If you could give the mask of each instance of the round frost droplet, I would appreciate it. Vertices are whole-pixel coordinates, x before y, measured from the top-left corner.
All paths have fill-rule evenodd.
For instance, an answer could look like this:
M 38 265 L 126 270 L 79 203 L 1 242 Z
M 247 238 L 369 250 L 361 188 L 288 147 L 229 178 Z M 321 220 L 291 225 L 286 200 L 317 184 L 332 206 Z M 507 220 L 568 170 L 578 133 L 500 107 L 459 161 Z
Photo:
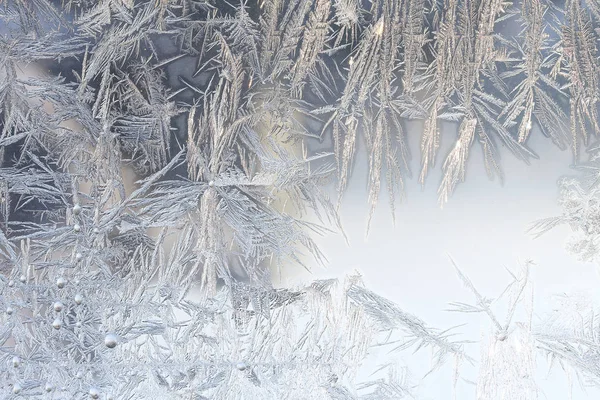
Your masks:
M 61 302 L 58 301 L 53 304 L 53 308 L 55 312 L 59 312 L 63 310 L 64 306 Z
M 44 388 L 46 392 L 52 392 L 54 390 L 54 386 L 50 383 L 46 383 L 45 387 Z
M 82 327 L 82 323 L 79 321 L 77 321 L 75 325 L 76 325 L 77 328 L 81 328 Z
M 25 275 L 21 275 L 19 278 L 19 279 L 21 283 L 25 283 L 27 280 L 26 276 Z
M 13 368 L 14 367 L 16 368 L 20 366 L 21 362 L 20 358 L 18 356 L 14 356 L 12 359 Z
M 213 180 L 211 180 L 208 182 L 208 186 L 210 187 L 214 187 L 214 183 L 215 184 Z
M 241 371 L 244 371 L 247 367 L 246 363 L 242 362 L 238 362 L 236 365 L 236 368 Z
M 99 234 L 100 232 L 99 228 L 95 227 L 94 229 L 93 227 L 93 233 L 95 234 Z
M 14 283 L 15 285 L 14 281 L 10 280 L 8 283 L 8 286 L 12 288 L 13 286 L 14 288 Z
M 114 333 L 110 333 L 106 335 L 104 341 L 105 346 L 109 348 L 115 348 L 118 342 L 118 337 Z
M 81 230 L 81 226 L 78 224 L 74 224 L 73 229 L 76 232 L 80 232 Z
M 79 204 L 75 204 L 72 210 L 74 215 L 79 215 L 81 213 L 82 209 L 82 208 Z
M 83 296 L 79 293 L 75 295 L 74 300 L 77 305 L 81 305 L 83 302 Z
M 83 377 L 83 373 L 82 371 L 78 371 L 76 374 L 76 378 L 78 379 L 82 379 Z
M 93 399 L 98 399 L 100 395 L 100 391 L 96 388 L 92 387 L 89 391 L 89 396 Z
M 58 318 L 57 318 L 52 322 L 52 326 L 55 330 L 59 330 L 62 326 L 62 321 Z
M 78 253 L 80 252 L 76 253 L 75 257 L 76 261 L 80 261 L 83 257 L 82 253 Z
M 16 383 L 13 387 L 13 388 L 12 392 L 15 394 L 19 394 L 22 390 L 22 386 L 20 384 Z
M 14 309 L 11 307 L 7 307 L 6 312 L 8 315 L 12 315 L 14 313 Z
M 56 282 L 57 287 L 61 289 L 65 287 L 66 283 L 66 280 L 64 278 L 60 277 L 59 277 Z

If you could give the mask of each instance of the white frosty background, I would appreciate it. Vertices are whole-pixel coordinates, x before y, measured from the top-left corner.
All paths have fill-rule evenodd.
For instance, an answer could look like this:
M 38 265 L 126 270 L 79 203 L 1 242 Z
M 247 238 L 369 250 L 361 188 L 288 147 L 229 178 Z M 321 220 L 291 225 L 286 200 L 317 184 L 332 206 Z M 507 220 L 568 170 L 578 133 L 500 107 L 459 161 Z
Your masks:
M 504 266 L 517 272 L 518 262 L 531 259 L 538 264 L 531 268 L 531 281 L 535 287 L 534 323 L 552 309 L 553 295 L 582 293 L 598 298 L 599 278 L 594 265 L 577 262 L 564 248 L 570 228 L 564 225 L 535 240 L 524 231 L 534 220 L 559 214 L 557 178 L 577 173 L 570 168 L 572 157 L 571 151 L 560 151 L 539 132 L 534 132 L 527 144 L 541 157 L 528 166 L 503 149 L 501 163 L 505 178 L 503 186 L 498 180 L 489 181 L 483 165 L 483 156 L 477 142 L 473 145 L 465 182 L 459 185 L 451 200 L 441 209 L 437 201 L 437 187 L 441 179 L 440 168 L 433 169 L 423 191 L 416 178 L 407 180 L 404 201 L 396 206 L 396 227 L 392 225 L 391 213 L 384 187 L 373 219 L 369 236 L 365 239 L 367 205 L 367 159 L 361 148 L 341 210 L 343 224 L 351 245 L 346 245 L 341 235 L 331 235 L 319 241 L 329 261 L 327 269 L 315 269 L 310 273 L 296 269 L 286 269 L 277 285 L 288 285 L 317 278 L 341 277 L 356 270 L 362 274 L 368 288 L 395 302 L 405 310 L 418 316 L 432 326 L 444 329 L 464 323 L 469 324 L 458 329 L 461 339 L 476 340 L 489 331 L 489 321 L 485 315 L 467 315 L 444 311 L 450 302 L 474 303 L 473 297 L 460 282 L 448 257 L 449 253 L 485 297 L 497 297 L 511 280 Z M 539 399 L 569 399 L 567 377 L 557 364 L 548 375 L 548 365 L 542 353 L 538 352 L 538 383 L 541 390 Z M 452 400 L 452 359 L 441 370 L 427 377 L 419 391 L 426 399 Z M 429 370 L 430 359 L 428 350 L 420 350 L 408 363 L 418 377 Z M 419 173 L 418 137 L 412 129 L 421 130 L 416 124 L 408 132 L 413 158 L 411 167 L 415 176 Z M 574 378 L 573 400 L 600 399 L 600 389 L 581 390 Z M 455 397 L 460 400 L 475 399 L 475 387 L 462 381 Z M 462 377 L 474 381 L 477 376 L 477 368 L 464 366 Z M 471 356 L 479 360 L 479 347 L 471 344 L 468 349 Z M 364 372 L 374 372 L 376 365 L 363 367 Z M 447 146 L 442 143 L 440 155 L 447 155 Z M 499 307 L 498 313 L 503 319 L 505 309 Z M 379 361 L 384 361 L 385 352 L 379 356 Z

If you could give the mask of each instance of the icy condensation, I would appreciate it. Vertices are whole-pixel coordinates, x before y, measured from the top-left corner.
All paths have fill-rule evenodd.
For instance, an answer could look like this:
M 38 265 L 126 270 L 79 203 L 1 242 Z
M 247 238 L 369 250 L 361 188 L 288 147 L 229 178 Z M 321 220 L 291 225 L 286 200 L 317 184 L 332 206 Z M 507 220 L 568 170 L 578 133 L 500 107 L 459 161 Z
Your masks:
M 421 183 L 435 164 L 442 167 L 439 201 L 444 203 L 463 179 L 474 146 L 481 146 L 489 176 L 501 175 L 497 147 L 504 146 L 525 162 L 535 156 L 526 143 L 535 131 L 577 155 L 591 132 L 598 132 L 598 7 L 594 1 L 565 0 L 563 7 L 543 0 L 524 0 L 512 3 L 495 0 L 241 0 L 0 0 L 0 398 L 66 399 L 386 399 L 415 398 L 422 377 L 414 377 L 393 362 L 384 360 L 380 371 L 359 372 L 374 347 L 388 346 L 394 357 L 425 348 L 433 353 L 430 374 L 450 360 L 455 364 L 454 388 L 462 381 L 459 366 L 476 362 L 453 330 L 439 330 L 364 287 L 356 275 L 343 282 L 320 281 L 297 288 L 274 289 L 271 276 L 285 268 L 307 268 L 326 263 L 314 236 L 342 229 L 337 211 L 358 151 L 365 151 L 368 159 L 369 221 L 384 186 L 392 206 L 410 175 L 407 120 L 422 121 L 420 136 Z M 457 311 L 486 314 L 492 329 L 476 386 L 480 399 L 528 399 L 533 396 L 532 349 L 540 347 L 592 378 L 598 377 L 595 324 L 582 351 L 575 333 L 565 339 L 555 331 L 522 331 L 513 319 L 528 280 L 515 277 L 507 320 L 499 321 L 489 302 L 457 268 L 459 278 L 475 296 L 476 305 L 455 304 Z M 596 253 L 597 207 L 586 194 L 568 192 L 565 218 L 587 236 L 573 247 L 587 258 Z M 459 129 L 444 155 L 440 145 L 449 121 Z M 328 184 L 337 178 L 337 192 L 332 196 Z

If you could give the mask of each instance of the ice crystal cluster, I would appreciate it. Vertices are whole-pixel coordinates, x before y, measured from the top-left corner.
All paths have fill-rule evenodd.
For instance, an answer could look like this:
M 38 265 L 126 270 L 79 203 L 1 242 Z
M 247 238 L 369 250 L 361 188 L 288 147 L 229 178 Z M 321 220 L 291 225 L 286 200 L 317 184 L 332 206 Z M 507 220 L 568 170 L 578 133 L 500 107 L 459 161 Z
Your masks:
M 545 218 L 533 224 L 530 229 L 535 235 L 539 236 L 559 225 L 566 224 L 571 228 L 572 234 L 567 245 L 569 251 L 580 260 L 597 263 L 600 259 L 600 147 L 596 144 L 589 148 L 589 160 L 577 166 L 578 175 L 560 178 L 559 183 L 560 192 L 559 203 L 562 210 L 561 215 Z
M 588 294 L 582 293 L 564 294 L 557 299 L 553 313 L 545 318 L 537 329 L 537 337 L 540 343 L 539 348 L 547 354 L 553 362 L 560 363 L 561 367 L 569 373 L 569 377 L 576 376 L 582 384 L 599 387 L 600 383 L 600 326 L 598 322 L 598 306 Z M 584 163 L 575 167 L 578 171 L 577 175 L 559 179 L 560 196 L 558 201 L 562 211 L 560 215 L 546 218 L 536 222 L 530 229 L 535 235 L 539 236 L 560 225 L 568 225 L 572 232 L 566 246 L 568 251 L 581 261 L 594 262 L 599 273 L 600 249 L 600 148 L 597 143 L 589 147 L 589 159 Z
M 223 1 L 207 0 L 0 0 L 0 397 L 63 399 L 393 399 L 413 397 L 413 386 L 394 365 L 383 378 L 356 385 L 357 372 L 373 344 L 380 343 L 392 332 L 401 336 L 400 350 L 427 346 L 435 353 L 433 369 L 449 358 L 468 360 L 460 343 L 365 288 L 357 276 L 344 282 L 318 281 L 304 287 L 274 289 L 270 272 L 287 265 L 305 266 L 324 261 L 313 235 L 340 228 L 335 203 L 324 186 L 337 176 L 339 196 L 348 183 L 355 154 L 361 143 L 368 153 L 370 216 L 384 184 L 392 202 L 409 171 L 407 120 L 421 120 L 421 182 L 439 157 L 443 121 L 457 122 L 459 135 L 445 158 L 439 196 L 443 203 L 463 178 L 472 146 L 481 145 L 490 175 L 500 174 L 497 147 L 503 145 L 525 160 L 535 155 L 526 145 L 534 124 L 558 146 L 574 148 L 598 127 L 598 67 L 595 26 L 600 15 L 596 2 L 568 0 L 561 6 L 540 0 L 509 2 L 494 0 L 290 0 Z M 518 351 L 512 341 L 500 345 L 495 338 L 483 363 L 477 388 L 480 399 L 498 399 L 498 389 L 511 399 L 532 399 L 528 375 L 517 388 L 498 388 L 519 377 L 494 372 Z M 530 374 L 530 326 L 526 324 L 519 367 Z M 309 151 L 313 142 L 331 143 L 331 154 Z M 478 298 L 478 307 L 462 311 L 493 313 L 471 285 Z M 495 334 L 508 336 L 510 318 Z

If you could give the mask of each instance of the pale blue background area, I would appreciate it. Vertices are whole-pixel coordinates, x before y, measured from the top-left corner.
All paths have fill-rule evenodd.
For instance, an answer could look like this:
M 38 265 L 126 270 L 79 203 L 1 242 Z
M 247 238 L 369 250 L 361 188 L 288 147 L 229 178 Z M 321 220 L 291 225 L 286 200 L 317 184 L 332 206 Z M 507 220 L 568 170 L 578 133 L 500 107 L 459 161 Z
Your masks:
M 396 226 L 392 225 L 386 192 L 382 192 L 369 235 L 365 241 L 366 217 L 368 210 L 366 187 L 367 177 L 365 152 L 358 149 L 359 156 L 341 210 L 344 228 L 350 239 L 348 247 L 340 235 L 321 238 L 319 242 L 329 260 L 327 270 L 315 269 L 312 276 L 297 269 L 284 271 L 283 284 L 296 283 L 314 278 L 338 277 L 358 269 L 371 290 L 394 301 L 405 310 L 419 316 L 430 325 L 444 329 L 464 323 L 469 323 L 460 329 L 462 339 L 477 340 L 490 329 L 486 315 L 465 315 L 444 311 L 451 301 L 474 303 L 473 297 L 460 283 L 448 257 L 449 253 L 485 297 L 497 297 L 511 280 L 504 265 L 516 272 L 519 260 L 533 259 L 537 264 L 530 270 L 535 292 L 534 320 L 552 309 L 549 302 L 554 294 L 584 292 L 593 294 L 598 291 L 600 278 L 594 265 L 579 262 L 563 248 L 571 228 L 563 226 L 535 240 L 524 231 L 534 220 L 559 214 L 557 178 L 577 173 L 570 168 L 573 158 L 570 151 L 560 151 L 535 128 L 528 144 L 540 157 L 528 166 L 501 147 L 501 163 L 505 176 L 504 186 L 487 178 L 479 145 L 475 141 L 468 165 L 466 182 L 459 185 L 449 203 L 441 210 L 437 201 L 437 188 L 441 178 L 441 164 L 456 131 L 448 129 L 439 154 L 437 165 L 431 172 L 424 191 L 415 178 L 406 182 L 405 201 L 397 205 Z M 567 381 L 560 367 L 555 367 L 549 375 L 544 356 L 538 352 L 538 382 L 542 391 L 540 399 L 569 399 Z M 419 392 L 427 398 L 438 400 L 452 400 L 452 363 L 451 359 L 444 368 L 426 379 Z M 432 352 L 422 350 L 406 362 L 417 376 L 428 371 Z M 409 132 L 411 146 L 413 175 L 418 176 L 420 159 L 418 151 L 419 127 Z M 600 399 L 600 390 L 580 391 L 575 380 L 573 399 Z M 456 398 L 460 400 L 475 399 L 475 387 L 461 382 Z M 477 369 L 465 367 L 463 377 L 475 381 Z M 479 347 L 474 345 L 469 348 L 470 355 L 479 359 Z M 372 372 L 376 365 L 366 366 L 362 370 Z M 500 307 L 498 314 L 503 321 L 505 309 Z M 386 359 L 383 353 L 379 361 Z

